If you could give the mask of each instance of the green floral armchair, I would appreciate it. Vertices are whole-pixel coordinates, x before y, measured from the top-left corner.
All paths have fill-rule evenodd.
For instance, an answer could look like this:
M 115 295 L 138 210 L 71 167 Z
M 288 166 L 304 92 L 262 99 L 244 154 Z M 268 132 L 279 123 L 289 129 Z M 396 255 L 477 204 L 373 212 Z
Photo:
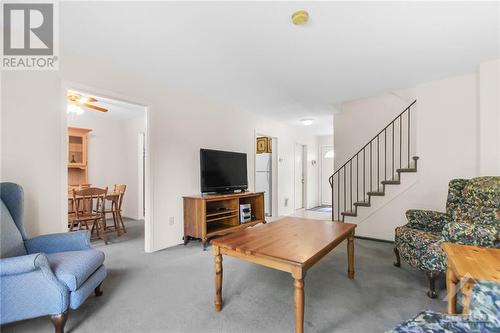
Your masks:
M 441 247 L 441 243 L 449 242 L 486 247 L 499 247 L 500 219 L 500 177 L 479 177 L 470 180 L 462 179 L 455 179 L 450 181 L 445 213 L 433 211 L 419 210 L 407 210 L 406 215 L 408 221 L 406 225 L 395 228 L 395 249 L 396 259 L 395 266 L 400 266 L 401 258 L 412 267 L 425 271 L 429 279 L 430 289 L 427 294 L 432 298 L 438 297 L 435 287 L 435 279 L 446 270 L 446 256 Z

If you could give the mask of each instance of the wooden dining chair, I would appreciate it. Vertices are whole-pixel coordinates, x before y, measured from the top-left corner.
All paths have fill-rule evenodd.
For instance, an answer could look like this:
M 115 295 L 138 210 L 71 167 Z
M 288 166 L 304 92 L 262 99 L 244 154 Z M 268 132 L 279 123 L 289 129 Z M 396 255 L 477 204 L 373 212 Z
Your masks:
M 107 199 L 111 201 L 111 207 L 105 210 L 105 214 L 112 214 L 114 223 L 114 229 L 117 233 L 119 237 L 122 232 L 126 234 L 126 230 L 121 213 L 122 209 L 123 198 L 126 190 L 126 185 L 122 184 L 115 184 L 113 192 L 108 194 Z
M 91 184 L 81 184 L 77 185 L 68 185 L 68 192 L 67 196 L 68 200 L 68 230 L 71 231 L 77 226 L 72 224 L 75 216 L 75 206 L 73 196 L 73 190 L 80 190 L 82 189 L 91 187 Z
M 125 233 L 127 232 L 123 221 L 122 214 L 122 208 L 123 200 L 126 190 L 127 186 L 124 184 L 115 184 L 114 188 L 114 192 L 118 194 L 118 196 L 116 204 L 116 211 L 118 227 L 121 231 Z
M 91 233 L 96 232 L 97 238 L 103 239 L 106 245 L 108 243 L 106 234 L 104 217 L 105 219 L 105 200 L 108 190 L 107 186 L 105 189 L 93 187 L 81 189 L 78 190 L 73 189 L 73 206 L 74 216 L 71 222 L 72 227 L 70 231 L 74 230 L 75 225 L 78 231 L 84 227 L 86 229 L 91 231 Z M 91 227 L 89 229 L 89 223 L 91 223 Z

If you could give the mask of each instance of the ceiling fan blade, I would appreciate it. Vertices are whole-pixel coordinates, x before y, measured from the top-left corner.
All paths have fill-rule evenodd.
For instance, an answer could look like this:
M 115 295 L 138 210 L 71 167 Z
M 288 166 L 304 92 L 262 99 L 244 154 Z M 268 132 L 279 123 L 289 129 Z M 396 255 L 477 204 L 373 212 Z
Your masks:
M 77 103 L 80 105 L 86 108 L 92 109 L 101 112 L 108 112 L 108 109 L 104 108 L 89 104 L 85 103 Z
M 92 97 L 87 97 L 87 102 L 89 103 L 93 103 L 98 101 L 96 98 Z

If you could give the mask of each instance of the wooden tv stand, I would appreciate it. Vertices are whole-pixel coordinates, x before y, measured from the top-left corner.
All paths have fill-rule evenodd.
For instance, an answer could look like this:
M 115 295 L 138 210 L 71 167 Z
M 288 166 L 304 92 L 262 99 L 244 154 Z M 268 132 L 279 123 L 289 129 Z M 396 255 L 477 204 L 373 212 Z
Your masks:
M 205 195 L 187 196 L 183 197 L 184 213 L 184 244 L 187 244 L 190 239 L 195 238 L 200 239 L 203 245 L 203 249 L 206 249 L 207 243 L 210 238 L 216 236 L 231 233 L 261 223 L 266 223 L 264 212 L 264 192 L 243 192 L 239 193 L 212 195 Z M 250 222 L 240 223 L 240 204 L 250 204 L 252 218 Z

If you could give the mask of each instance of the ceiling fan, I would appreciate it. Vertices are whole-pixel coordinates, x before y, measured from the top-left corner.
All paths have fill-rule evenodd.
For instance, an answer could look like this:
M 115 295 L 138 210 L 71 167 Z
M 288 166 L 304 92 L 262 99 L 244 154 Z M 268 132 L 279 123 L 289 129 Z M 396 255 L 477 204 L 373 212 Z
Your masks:
M 91 104 L 99 101 L 96 98 L 92 97 L 85 97 L 80 94 L 72 92 L 68 92 L 67 99 L 68 97 L 68 103 L 81 107 L 90 109 L 101 112 L 108 112 L 108 109 Z

